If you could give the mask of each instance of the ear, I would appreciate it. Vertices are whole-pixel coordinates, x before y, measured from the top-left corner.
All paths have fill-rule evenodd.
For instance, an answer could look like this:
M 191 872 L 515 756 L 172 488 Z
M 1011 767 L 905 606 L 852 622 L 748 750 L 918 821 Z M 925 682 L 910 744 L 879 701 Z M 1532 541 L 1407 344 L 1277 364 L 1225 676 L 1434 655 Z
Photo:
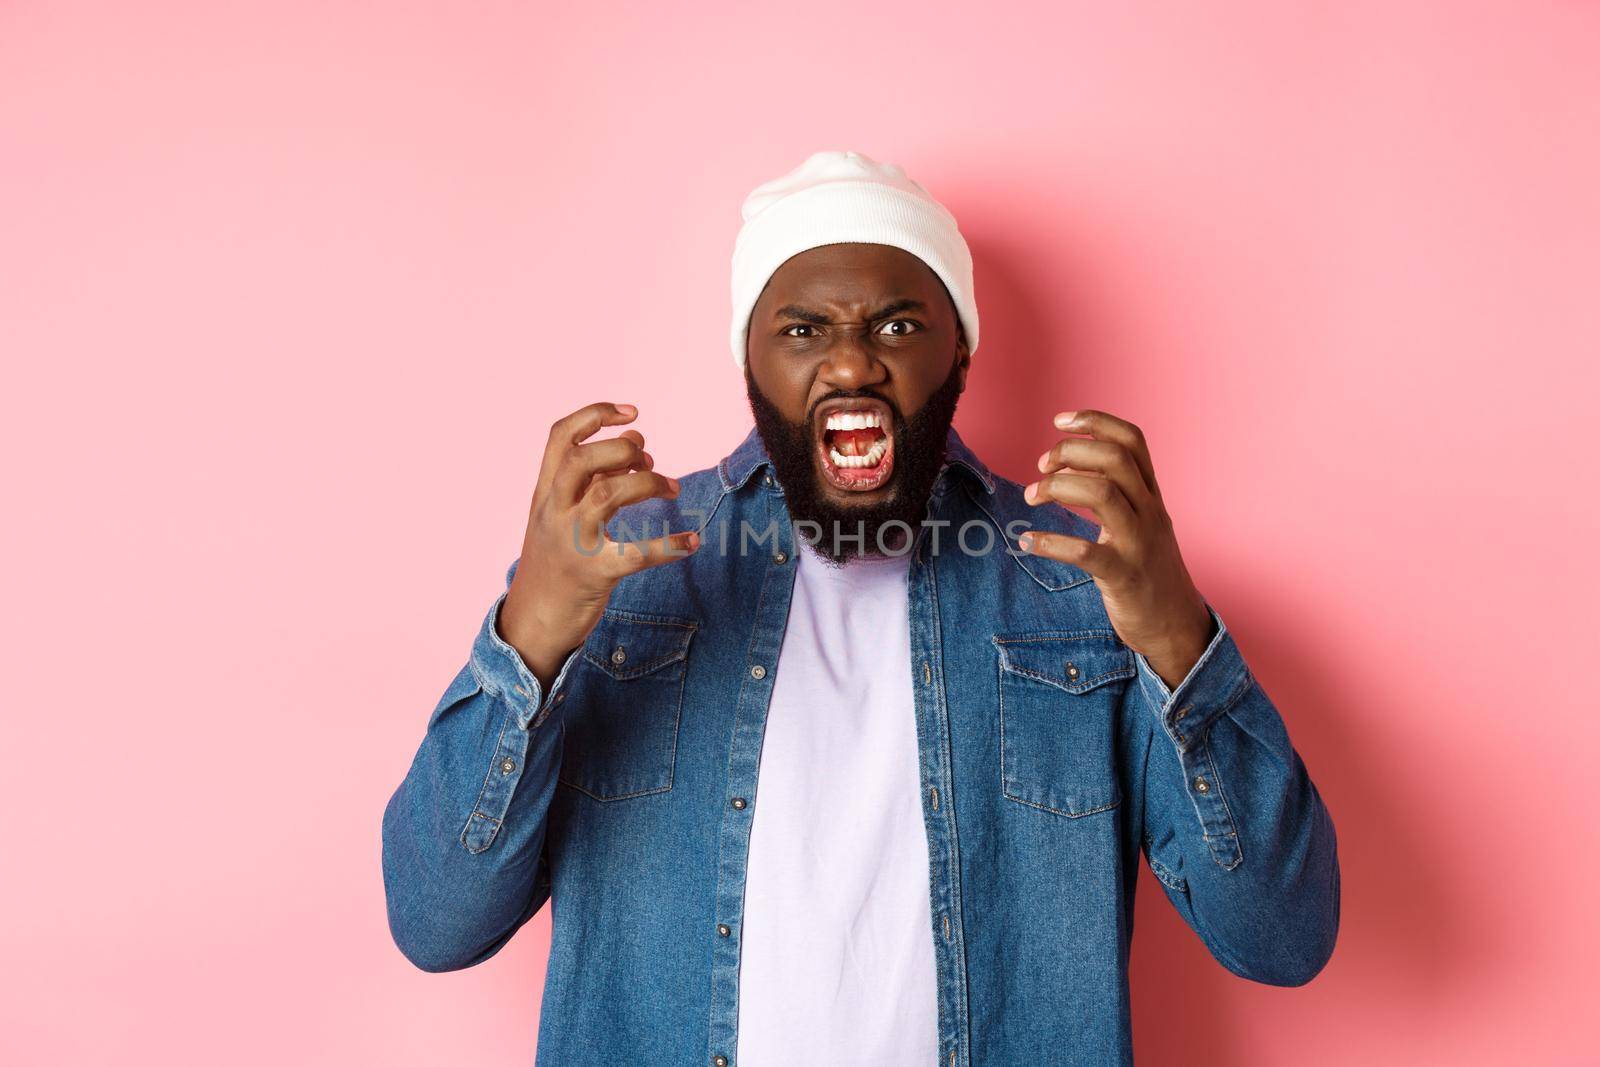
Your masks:
M 964 327 L 958 327 L 958 341 L 956 349 L 956 355 L 959 378 L 959 387 L 958 394 L 965 391 L 967 374 L 970 367 L 970 356 L 964 331 Z

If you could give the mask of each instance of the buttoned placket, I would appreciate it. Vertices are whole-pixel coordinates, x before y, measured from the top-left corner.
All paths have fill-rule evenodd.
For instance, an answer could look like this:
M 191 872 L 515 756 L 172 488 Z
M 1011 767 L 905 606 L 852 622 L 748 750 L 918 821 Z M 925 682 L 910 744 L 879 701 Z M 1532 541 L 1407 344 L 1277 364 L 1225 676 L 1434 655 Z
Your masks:
M 726 792 L 729 798 L 720 827 L 715 929 L 712 933 L 712 971 L 708 1061 L 712 1067 L 733 1067 L 737 1037 L 740 940 L 737 934 L 743 917 L 753 797 L 757 797 L 759 756 L 795 580 L 793 532 L 783 497 L 768 474 L 762 481 L 769 529 L 777 530 L 777 541 L 762 579 L 733 727 Z M 962 922 L 960 870 L 949 741 L 951 724 L 944 690 L 936 585 L 925 539 L 919 535 L 907 579 L 914 700 L 925 829 L 928 837 L 936 976 L 940 1061 L 950 1067 L 971 1067 L 967 1044 L 967 986 Z
M 726 797 L 719 830 L 714 927 L 710 930 L 712 969 L 707 1063 L 714 1067 L 734 1067 L 738 1017 L 740 947 L 753 810 L 759 799 L 757 784 L 760 752 L 795 580 L 793 531 L 782 494 L 768 474 L 761 480 L 761 496 L 768 524 L 762 529 L 775 531 L 776 543 L 763 563 L 764 572 L 752 619 L 752 632 L 745 659 L 737 665 L 741 679 L 730 743 Z
M 924 819 L 929 850 L 930 886 L 938 998 L 940 1062 L 951 1067 L 971 1064 L 967 1035 L 968 1004 L 961 899 L 961 878 L 951 759 L 949 710 L 945 695 L 935 567 L 937 558 L 923 529 L 919 534 L 908 575 L 908 590 L 914 700 L 917 730 Z M 931 501 L 936 509 L 943 501 L 943 491 L 952 488 L 944 475 Z

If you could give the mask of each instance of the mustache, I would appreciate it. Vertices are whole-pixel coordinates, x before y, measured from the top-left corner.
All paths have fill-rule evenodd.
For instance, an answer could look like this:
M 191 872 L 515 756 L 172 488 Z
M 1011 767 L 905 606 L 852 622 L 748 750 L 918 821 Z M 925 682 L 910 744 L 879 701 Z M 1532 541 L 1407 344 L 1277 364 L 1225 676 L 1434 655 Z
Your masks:
M 849 501 L 837 502 L 826 497 L 816 465 L 814 429 L 816 404 L 808 404 L 809 421 L 793 423 L 758 388 L 747 363 L 745 375 L 748 399 L 758 432 L 785 493 L 785 504 L 792 520 L 814 522 L 820 530 L 863 529 L 867 544 L 878 545 L 881 532 L 897 522 L 913 528 L 923 519 L 929 497 L 944 461 L 946 440 L 961 391 L 960 365 L 953 365 L 943 384 L 908 418 L 899 407 L 872 389 L 833 389 L 815 403 L 836 399 L 869 399 L 886 404 L 893 414 L 897 459 L 887 498 L 866 507 Z M 836 564 L 864 551 L 860 543 L 836 537 L 816 546 L 823 556 Z

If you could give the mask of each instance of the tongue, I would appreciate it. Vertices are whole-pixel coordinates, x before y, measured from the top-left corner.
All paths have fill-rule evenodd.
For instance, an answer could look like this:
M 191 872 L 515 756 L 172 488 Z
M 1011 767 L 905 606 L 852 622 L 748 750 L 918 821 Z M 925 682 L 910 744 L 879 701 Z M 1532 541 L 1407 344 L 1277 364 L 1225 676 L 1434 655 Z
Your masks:
M 849 456 L 864 455 L 883 434 L 877 427 L 867 429 L 834 431 L 831 443 L 841 454 Z

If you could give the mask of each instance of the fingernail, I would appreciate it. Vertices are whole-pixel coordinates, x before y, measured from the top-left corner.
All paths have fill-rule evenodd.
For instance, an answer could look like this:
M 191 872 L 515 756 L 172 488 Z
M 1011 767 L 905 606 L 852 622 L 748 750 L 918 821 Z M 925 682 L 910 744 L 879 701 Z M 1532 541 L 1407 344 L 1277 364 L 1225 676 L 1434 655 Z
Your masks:
M 1068 429 L 1078 416 L 1078 411 L 1074 410 L 1060 413 L 1055 416 L 1054 424 L 1057 428 L 1064 429 Z
M 688 549 L 693 549 L 699 544 L 700 540 L 699 534 L 695 532 L 689 532 L 685 538 L 685 544 Z
M 1050 453 L 1048 452 L 1042 454 L 1037 463 L 1038 468 L 1042 471 L 1047 468 L 1050 458 Z
M 1033 543 L 1033 538 L 1031 534 L 1025 533 L 1018 539 L 1019 548 L 1024 551 L 1030 551 Z
M 632 416 L 637 414 L 637 409 L 634 405 L 628 404 L 616 404 L 615 406 L 620 413 L 625 415 Z
M 1039 487 L 1039 482 L 1034 482 L 1025 487 L 1024 494 L 1025 500 L 1031 502 Z

